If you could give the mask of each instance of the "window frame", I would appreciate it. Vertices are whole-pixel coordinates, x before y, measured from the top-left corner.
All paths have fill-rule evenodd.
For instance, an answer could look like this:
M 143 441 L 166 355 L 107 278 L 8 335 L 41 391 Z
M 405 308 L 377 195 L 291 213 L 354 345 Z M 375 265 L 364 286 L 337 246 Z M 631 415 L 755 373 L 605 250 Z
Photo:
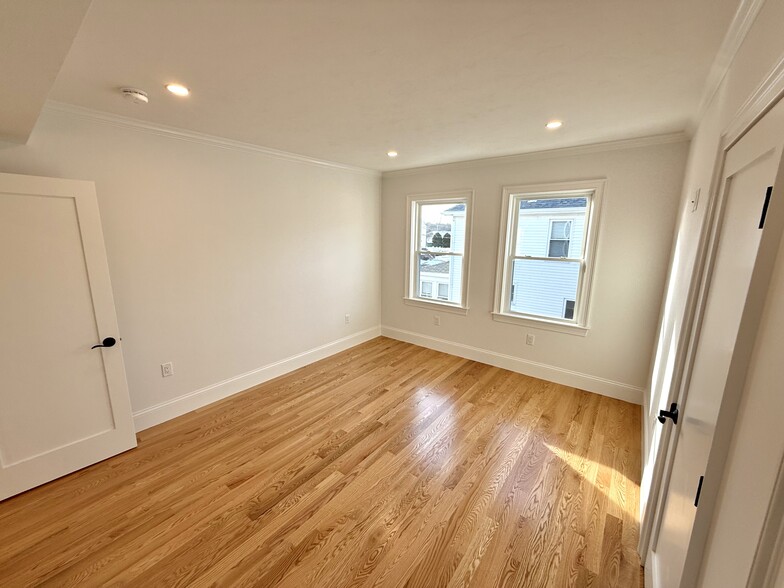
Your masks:
M 590 328 L 590 301 L 593 288 L 597 253 L 597 246 L 603 196 L 606 179 L 508 186 L 503 187 L 501 220 L 500 224 L 493 319 L 502 322 L 516 324 L 575 335 L 585 336 Z M 519 218 L 519 201 L 531 199 L 564 198 L 570 197 L 588 197 L 582 252 L 580 257 L 518 256 L 515 249 Z M 554 263 L 563 262 L 580 262 L 580 270 L 577 293 L 575 297 L 575 315 L 573 319 L 568 319 L 513 312 L 511 308 L 511 287 L 514 259 L 540 259 Z M 549 254 L 550 234 L 548 232 L 547 254 Z
M 405 304 L 427 308 L 437 308 L 443 311 L 466 315 L 468 311 L 468 294 L 474 190 L 456 190 L 450 191 L 408 195 L 407 200 L 406 233 L 406 270 L 405 289 L 403 300 Z M 422 205 L 447 203 L 460 204 L 466 204 L 466 221 L 464 246 L 462 254 L 452 253 L 446 253 L 442 255 L 459 255 L 463 259 L 461 293 L 461 302 L 458 304 L 437 298 L 435 291 L 433 298 L 423 298 L 418 296 L 419 268 L 416 258 L 420 252 L 418 245 L 420 222 L 420 210 Z

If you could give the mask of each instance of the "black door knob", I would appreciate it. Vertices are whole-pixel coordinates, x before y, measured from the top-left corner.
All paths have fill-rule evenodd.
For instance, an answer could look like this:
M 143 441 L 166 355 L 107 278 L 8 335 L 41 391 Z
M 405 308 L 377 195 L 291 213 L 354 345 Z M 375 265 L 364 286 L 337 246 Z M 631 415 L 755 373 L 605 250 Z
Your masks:
M 673 423 L 677 425 L 679 413 L 677 403 L 672 403 L 669 411 L 661 409 L 657 418 L 660 423 L 664 424 L 667 418 L 672 419 Z
M 91 349 L 99 348 L 104 347 L 113 347 L 116 343 L 116 339 L 112 337 L 108 337 L 104 339 L 103 339 L 102 343 L 92 346 Z

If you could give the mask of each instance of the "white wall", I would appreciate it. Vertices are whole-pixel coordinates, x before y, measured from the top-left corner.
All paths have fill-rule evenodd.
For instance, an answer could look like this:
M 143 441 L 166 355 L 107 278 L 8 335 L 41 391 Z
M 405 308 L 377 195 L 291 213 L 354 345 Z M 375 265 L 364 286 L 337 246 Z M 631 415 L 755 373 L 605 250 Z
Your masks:
M 641 403 L 658 319 L 688 144 L 682 141 L 633 147 L 577 150 L 496 159 L 384 174 L 382 185 L 382 326 L 385 334 L 491 362 L 534 375 Z M 599 178 L 607 177 L 600 229 L 589 333 L 585 337 L 493 321 L 492 314 L 503 186 Z M 467 316 L 404 305 L 406 195 L 455 190 L 475 189 L 472 246 L 468 301 L 469 311 Z M 530 332 L 536 334 L 536 346 L 525 346 L 525 335 Z M 432 315 L 440 314 L 441 326 L 433 325 Z
M 96 184 L 134 413 L 145 413 L 140 425 L 148 425 L 226 393 L 240 390 L 295 364 L 288 364 L 215 386 L 219 383 L 351 335 L 345 346 L 376 334 L 379 321 L 379 176 L 285 159 L 248 150 L 227 148 L 105 122 L 49 108 L 45 110 L 27 145 L 0 148 L 0 172 L 94 180 Z M 205 388 L 205 393 L 152 412 L 145 410 Z M 170 361 L 174 364 L 175 376 L 162 379 L 159 364 Z M 351 325 L 344 325 L 344 314 L 351 313 Z M 334 346 L 321 351 L 321 355 L 338 349 Z M 317 359 L 313 354 L 301 361 Z
M 698 236 L 703 225 L 722 136 L 743 104 L 784 57 L 784 38 L 781 34 L 781 25 L 784 21 L 784 1 L 767 0 L 735 57 L 727 74 L 700 121 L 692 141 L 680 209 L 680 219 L 674 246 L 667 294 L 663 308 L 659 339 L 650 385 L 651 395 L 647 402 L 650 423 L 658 409 L 666 405 L 672 386 L 672 369 L 678 350 L 678 339 L 683 327 L 687 296 L 696 261 Z M 700 585 L 706 587 L 736 585 L 729 574 L 748 572 L 739 567 L 736 537 L 733 533 L 733 523 L 743 519 L 746 531 L 761 523 L 743 516 L 749 512 L 747 500 L 738 500 L 731 490 L 739 484 L 744 488 L 753 488 L 758 495 L 769 495 L 784 446 L 784 430 L 778 423 L 784 407 L 770 403 L 756 412 L 750 408 L 750 395 L 761 382 L 781 386 L 780 342 L 774 343 L 775 333 L 784 332 L 784 317 L 769 304 L 763 326 L 758 336 L 755 354 L 726 467 L 720 496 L 703 560 Z M 769 299 L 781 301 L 781 273 L 784 267 L 784 256 L 780 252 Z M 689 202 L 698 188 L 702 194 L 698 210 L 692 214 Z M 778 361 L 765 356 L 763 341 L 768 341 L 778 353 Z M 650 447 L 657 428 L 649 428 L 645 444 Z M 653 455 L 648 454 L 645 466 L 648 474 L 653 464 Z M 761 415 L 773 419 L 768 424 Z M 747 467 L 749 463 L 755 464 L 751 471 Z
M 784 40 L 779 32 L 784 18 L 784 3 L 780 0 L 769 0 L 764 5 L 737 54 L 723 82 L 702 117 L 692 139 L 680 205 L 679 220 L 668 276 L 668 287 L 664 303 L 652 375 L 649 381 L 650 398 L 647 402 L 651 420 L 666 403 L 672 387 L 672 369 L 678 350 L 678 340 L 682 331 L 688 293 L 694 271 L 699 237 L 704 224 L 721 136 L 742 104 L 769 73 L 784 51 Z M 697 211 L 692 211 L 690 202 L 697 190 L 702 192 Z

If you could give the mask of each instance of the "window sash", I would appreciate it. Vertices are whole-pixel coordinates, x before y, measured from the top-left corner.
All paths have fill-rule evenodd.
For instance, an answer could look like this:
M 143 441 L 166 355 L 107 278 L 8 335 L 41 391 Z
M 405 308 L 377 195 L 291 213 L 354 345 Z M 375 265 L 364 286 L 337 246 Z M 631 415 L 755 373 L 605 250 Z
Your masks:
M 464 290 L 462 280 L 465 280 L 465 274 L 464 255 L 460 253 L 444 253 L 438 252 L 437 254 L 430 250 L 418 250 L 414 252 L 411 262 L 414 264 L 414 287 L 411 293 L 411 298 L 422 299 L 430 301 L 435 299 L 450 304 L 458 304 L 448 300 L 449 294 L 447 290 L 447 298 L 441 298 L 437 296 L 438 284 L 436 287 L 436 294 L 429 297 L 425 297 L 420 294 L 419 287 L 421 279 L 420 254 L 435 255 L 451 255 L 460 258 L 461 270 L 461 281 L 460 288 L 461 300 L 460 305 L 464 305 L 463 296 Z
M 578 262 L 584 264 L 584 258 L 554 257 L 542 256 L 514 255 L 510 255 L 509 258 L 512 261 L 517 259 L 526 260 L 537 260 L 541 261 L 562 262 Z
M 588 243 L 588 236 L 587 231 L 591 222 L 595 192 L 587 191 L 578 196 L 586 199 L 585 222 L 586 233 L 582 240 L 580 257 L 560 257 L 516 255 L 516 244 L 519 236 L 520 222 L 520 207 L 522 202 L 528 200 L 540 200 L 546 198 L 564 198 L 564 192 L 556 192 L 545 196 L 536 194 L 512 195 L 509 201 L 510 213 L 506 251 L 502 290 L 501 312 L 511 315 L 567 324 L 578 324 L 584 312 L 583 304 L 576 302 L 585 300 L 583 293 L 585 271 L 587 267 L 586 254 Z M 580 263 L 578 276 L 574 310 L 572 319 L 556 318 L 540 314 L 519 312 L 512 309 L 512 284 L 514 268 L 514 261 L 519 260 L 536 260 L 556 263 L 561 262 Z M 553 231 L 553 222 L 560 222 L 556 219 L 550 222 L 547 245 L 549 254 Z M 568 219 L 569 225 L 569 239 L 559 239 L 569 241 L 570 245 L 574 219 Z
M 452 248 L 451 244 L 454 242 L 454 228 L 450 233 L 450 248 L 435 247 L 427 248 L 427 243 L 422 242 L 423 232 L 422 219 L 422 215 L 421 211 L 423 206 L 436 204 L 441 205 L 451 205 L 464 204 L 467 212 L 469 204 L 467 200 L 463 199 L 443 199 L 445 200 L 421 201 L 416 201 L 414 222 L 416 231 L 415 244 L 415 249 L 419 252 L 443 254 L 448 254 L 463 255 L 465 250 L 465 239 L 464 242 L 463 251 L 458 251 Z
M 473 190 L 413 195 L 408 195 L 408 247 L 405 300 L 419 301 L 467 310 L 468 284 L 468 272 L 470 249 Z M 464 205 L 464 212 L 458 214 L 464 215 L 464 233 L 460 239 L 462 246 L 459 250 L 453 246 L 458 242 L 455 231 L 456 225 L 452 221 L 452 230 L 439 232 L 444 233 L 449 232 L 451 238 L 450 247 L 433 247 L 426 244 L 427 235 L 423 228 L 423 207 L 430 205 L 444 205 L 448 208 L 457 205 Z M 450 282 L 447 300 L 437 298 L 437 286 L 433 286 L 433 293 L 431 297 L 420 296 L 420 286 L 421 274 L 420 255 L 437 256 L 453 256 L 451 263 L 459 263 L 460 280 L 455 283 Z

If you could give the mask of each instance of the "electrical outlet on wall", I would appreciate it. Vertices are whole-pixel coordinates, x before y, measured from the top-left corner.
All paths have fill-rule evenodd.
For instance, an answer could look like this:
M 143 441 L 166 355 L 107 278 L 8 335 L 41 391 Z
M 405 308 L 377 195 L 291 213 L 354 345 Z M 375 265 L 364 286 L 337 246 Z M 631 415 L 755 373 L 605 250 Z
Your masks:
M 346 313 L 348 314 L 345 314 L 344 321 L 346 325 L 350 324 L 350 314 Z
M 168 377 L 173 375 L 174 374 L 172 362 L 166 362 L 168 363 L 161 364 L 161 369 L 162 377 Z
M 439 315 L 434 315 L 433 318 L 433 324 L 436 326 L 440 326 L 441 323 Z
M 535 344 L 535 335 L 530 333 L 529 332 L 526 336 L 526 344 L 532 346 L 536 345 Z

